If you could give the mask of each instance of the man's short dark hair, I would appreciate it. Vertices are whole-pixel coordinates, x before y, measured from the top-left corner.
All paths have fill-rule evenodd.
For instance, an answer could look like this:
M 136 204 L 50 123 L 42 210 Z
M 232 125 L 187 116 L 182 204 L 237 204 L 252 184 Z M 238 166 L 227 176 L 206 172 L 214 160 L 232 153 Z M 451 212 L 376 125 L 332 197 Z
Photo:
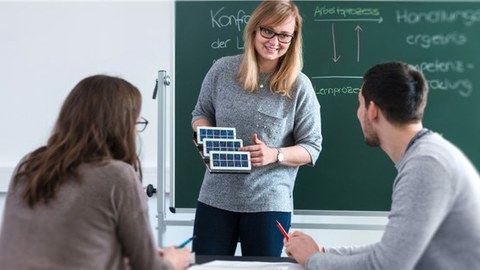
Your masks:
M 417 121 L 422 119 L 427 100 L 428 88 L 426 81 L 422 73 L 418 71 L 412 66 L 402 62 L 390 62 L 379 64 L 368 70 L 364 76 L 362 90 L 361 89 L 367 108 L 371 100 L 376 103 L 388 121 L 395 124 L 404 124 Z

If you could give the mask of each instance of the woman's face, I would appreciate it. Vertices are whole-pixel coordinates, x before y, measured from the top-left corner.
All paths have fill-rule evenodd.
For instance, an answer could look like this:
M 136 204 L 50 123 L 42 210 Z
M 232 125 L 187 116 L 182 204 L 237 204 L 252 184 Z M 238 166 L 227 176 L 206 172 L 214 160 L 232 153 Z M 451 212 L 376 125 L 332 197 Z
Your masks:
M 279 25 L 272 27 L 257 27 L 254 43 L 255 48 L 258 55 L 258 59 L 261 72 L 270 72 L 274 70 L 277 64 L 279 58 L 284 55 L 287 51 L 290 45 L 293 40 L 287 43 L 281 42 L 280 41 L 288 38 L 285 36 L 292 36 L 295 30 L 295 17 L 291 17 L 283 23 Z M 267 38 L 272 35 L 274 37 Z M 278 36 L 282 34 L 282 37 Z

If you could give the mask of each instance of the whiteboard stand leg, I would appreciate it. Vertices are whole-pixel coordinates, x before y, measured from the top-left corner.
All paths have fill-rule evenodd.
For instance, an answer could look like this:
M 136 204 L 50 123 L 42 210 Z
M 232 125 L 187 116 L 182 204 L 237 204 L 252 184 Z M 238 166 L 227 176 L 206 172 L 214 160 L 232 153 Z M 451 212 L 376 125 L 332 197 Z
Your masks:
M 158 224 L 157 228 L 158 232 L 158 246 L 163 248 L 163 239 L 166 228 L 166 213 L 165 209 L 166 201 L 166 183 L 167 179 L 166 166 L 166 154 L 167 147 L 166 138 L 167 132 L 166 128 L 167 112 L 167 105 L 166 101 L 167 97 L 167 92 L 166 88 L 170 83 L 170 79 L 165 70 L 160 70 L 158 73 L 158 77 L 153 95 L 154 100 L 158 96 L 158 106 L 157 110 L 158 120 L 158 133 L 157 156 L 157 209 L 158 217 L 157 215 Z

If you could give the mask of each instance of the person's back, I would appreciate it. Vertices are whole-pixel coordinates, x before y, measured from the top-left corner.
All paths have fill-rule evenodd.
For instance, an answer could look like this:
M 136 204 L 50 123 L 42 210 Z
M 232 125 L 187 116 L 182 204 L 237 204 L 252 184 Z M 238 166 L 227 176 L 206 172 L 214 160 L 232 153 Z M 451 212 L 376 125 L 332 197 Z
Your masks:
M 13 193 L 11 187 L 6 201 L 5 220 L 0 245 L 0 269 L 23 269 L 32 268 L 55 269 L 124 269 L 124 254 L 129 254 L 129 260 L 133 269 L 151 269 L 162 266 L 160 259 L 156 253 L 149 226 L 146 201 L 141 184 L 132 167 L 122 161 L 109 161 L 102 164 L 83 164 L 78 167 L 78 179 L 70 179 L 61 186 L 55 199 L 46 204 L 38 203 L 33 209 L 21 200 L 22 185 Z
M 429 192 L 424 197 L 433 197 L 433 201 L 423 201 L 422 205 L 417 206 L 414 211 L 421 211 L 425 204 L 436 203 L 431 209 L 434 213 L 422 213 L 423 218 L 440 219 L 439 228 L 431 228 L 433 234 L 430 242 L 423 253 L 415 269 L 477 269 L 480 265 L 480 233 L 475 234 L 471 232 L 480 232 L 480 179 L 477 172 L 471 163 L 459 149 L 437 134 L 430 134 L 422 138 L 410 148 L 397 167 L 400 173 L 412 164 L 419 169 L 416 173 L 425 178 L 423 192 Z M 422 198 L 409 198 L 422 203 Z M 415 192 L 416 196 L 422 196 L 421 192 Z M 411 223 L 416 221 L 412 218 Z M 412 232 L 416 229 L 412 227 Z
M 189 250 L 185 248 L 178 249 L 171 247 L 165 250 L 157 249 L 153 243 L 145 198 L 140 180 L 142 173 L 140 160 L 137 154 L 136 143 L 137 132 L 142 131 L 148 122 L 140 116 L 142 99 L 140 91 L 125 79 L 104 75 L 93 75 L 80 81 L 69 94 L 63 104 L 52 132 L 46 144 L 29 153 L 19 164 L 12 177 L 7 196 L 0 239 L 0 269 L 143 269 L 185 269 L 191 261 Z
M 306 264 L 306 269 L 412 269 L 421 270 L 480 269 L 480 232 L 480 187 L 480 178 L 475 168 L 459 149 L 436 133 L 428 131 L 422 137 L 415 139 L 396 166 L 398 173 L 394 183 L 392 198 L 392 206 L 387 226 L 380 242 L 368 246 L 354 247 L 325 248 L 326 254 L 318 253 L 311 256 Z
M 418 203 L 410 209 L 408 218 L 410 226 L 409 230 L 415 234 L 420 231 L 419 235 L 402 236 L 406 239 L 420 237 L 432 237 L 425 249 L 420 251 L 420 258 L 414 269 L 480 269 L 480 233 L 471 233 L 480 231 L 480 178 L 474 167 L 461 151 L 456 147 L 436 133 L 430 133 L 421 138 L 406 152 L 404 157 L 397 166 L 399 174 L 395 183 L 397 192 L 409 190 L 409 194 L 404 192 L 401 199 L 405 205 L 411 200 Z M 432 220 L 426 223 L 439 227 L 428 228 L 422 227 L 426 221 L 419 218 Z M 420 183 L 400 183 L 405 175 L 404 181 L 416 181 Z M 406 177 L 410 174 L 415 174 L 420 177 Z M 429 198 L 423 200 L 418 197 Z M 400 209 L 403 205 L 397 205 Z

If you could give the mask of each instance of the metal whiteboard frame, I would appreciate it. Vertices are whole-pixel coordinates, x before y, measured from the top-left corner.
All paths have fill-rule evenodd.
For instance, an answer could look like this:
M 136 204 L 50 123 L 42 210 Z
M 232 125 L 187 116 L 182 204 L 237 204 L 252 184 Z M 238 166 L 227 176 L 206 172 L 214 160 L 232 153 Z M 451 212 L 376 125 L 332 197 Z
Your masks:
M 166 217 L 165 206 L 167 190 L 166 188 L 167 170 L 167 92 L 167 88 L 170 84 L 170 78 L 165 70 L 158 71 L 158 76 L 153 96 L 154 100 L 156 97 L 158 104 L 157 112 L 158 124 L 157 160 L 157 217 L 158 223 L 157 227 L 158 233 L 158 244 L 161 248 L 163 245 L 163 235 L 166 230 Z
M 322 223 L 298 222 L 293 222 L 290 228 L 303 229 L 317 229 L 340 230 L 356 230 L 379 231 L 385 230 L 386 225 L 374 224 L 360 224 L 338 223 L 330 223 L 326 222 Z M 390 212 L 378 211 L 341 211 L 319 210 L 294 210 L 292 215 L 302 216 L 300 215 L 309 216 L 325 216 L 348 217 L 387 217 Z M 194 222 L 194 219 L 190 220 L 168 220 L 164 220 L 164 225 L 181 226 L 193 226 Z M 195 208 L 178 208 L 176 213 L 181 214 L 195 214 Z

